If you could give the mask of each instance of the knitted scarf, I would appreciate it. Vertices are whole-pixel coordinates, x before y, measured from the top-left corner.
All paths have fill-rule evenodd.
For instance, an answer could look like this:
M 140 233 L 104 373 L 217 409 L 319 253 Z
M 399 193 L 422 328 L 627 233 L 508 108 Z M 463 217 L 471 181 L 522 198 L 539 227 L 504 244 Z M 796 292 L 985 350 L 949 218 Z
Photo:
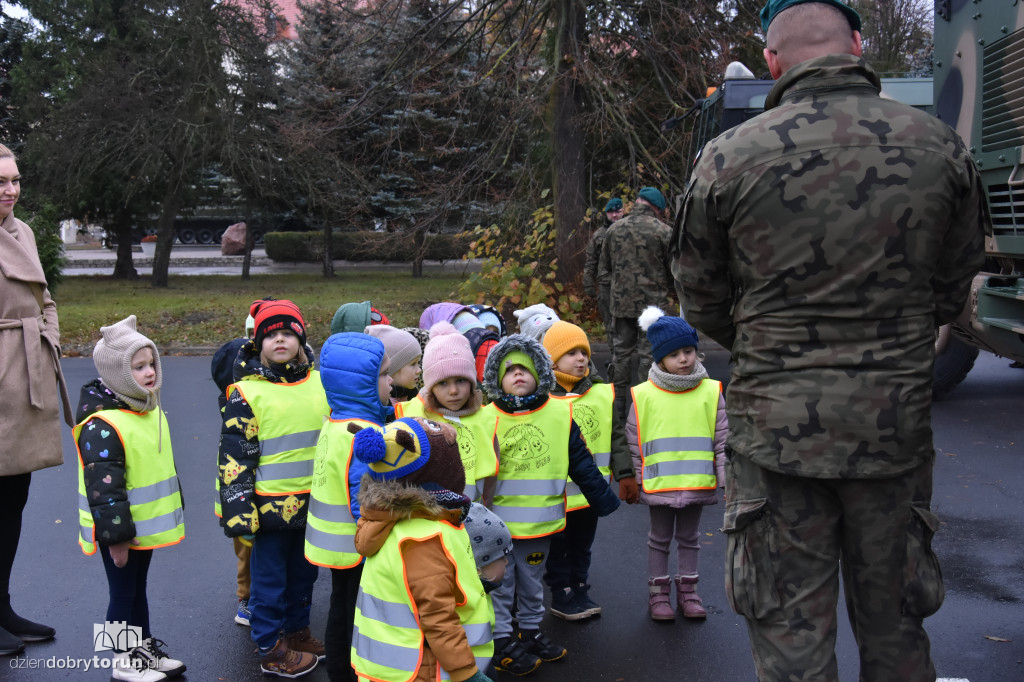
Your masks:
M 677 392 L 687 391 L 694 388 L 710 376 L 703 365 L 698 359 L 689 375 L 679 375 L 671 374 L 661 369 L 657 362 L 652 364 L 648 374 L 648 379 L 656 386 L 666 391 Z

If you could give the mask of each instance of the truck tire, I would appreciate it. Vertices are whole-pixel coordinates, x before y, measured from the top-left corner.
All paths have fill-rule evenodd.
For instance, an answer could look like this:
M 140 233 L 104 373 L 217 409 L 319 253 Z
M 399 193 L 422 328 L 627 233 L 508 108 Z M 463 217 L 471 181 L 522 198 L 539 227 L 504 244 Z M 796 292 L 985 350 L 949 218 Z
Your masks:
M 948 324 L 936 331 L 936 356 L 933 371 L 933 401 L 943 397 L 964 380 L 972 368 L 979 353 L 978 349 L 960 340 L 952 334 Z

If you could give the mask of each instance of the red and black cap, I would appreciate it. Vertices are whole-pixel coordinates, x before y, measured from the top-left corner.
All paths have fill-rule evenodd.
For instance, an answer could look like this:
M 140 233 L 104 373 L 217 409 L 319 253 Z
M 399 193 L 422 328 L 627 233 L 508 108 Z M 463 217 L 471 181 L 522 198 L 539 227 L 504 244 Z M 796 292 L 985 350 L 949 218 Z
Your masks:
M 306 346 L 307 340 L 305 323 L 298 307 L 292 302 L 288 300 L 262 300 L 253 302 L 250 308 L 250 313 L 255 321 L 255 331 L 254 342 L 257 349 L 261 348 L 263 338 L 279 329 L 287 329 L 297 336 L 302 347 Z

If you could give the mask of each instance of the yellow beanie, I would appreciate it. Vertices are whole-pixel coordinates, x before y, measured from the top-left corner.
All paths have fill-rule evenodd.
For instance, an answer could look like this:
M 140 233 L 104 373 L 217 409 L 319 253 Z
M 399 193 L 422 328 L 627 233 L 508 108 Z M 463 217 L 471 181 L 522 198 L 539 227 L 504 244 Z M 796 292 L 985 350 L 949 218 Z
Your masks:
M 561 357 L 573 350 L 579 348 L 584 349 L 589 357 L 591 353 L 589 341 L 585 333 L 579 326 L 559 320 L 548 329 L 543 338 L 543 345 L 550 355 L 553 363 L 557 362 Z

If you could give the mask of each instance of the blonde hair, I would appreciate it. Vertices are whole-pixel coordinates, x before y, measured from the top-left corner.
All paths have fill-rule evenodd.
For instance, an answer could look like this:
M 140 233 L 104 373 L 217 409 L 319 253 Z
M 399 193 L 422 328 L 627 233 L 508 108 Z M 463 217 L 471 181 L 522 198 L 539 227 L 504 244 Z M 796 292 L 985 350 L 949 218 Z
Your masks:
M 16 160 L 16 155 L 6 146 L 0 143 L 0 158 L 10 158 Z

